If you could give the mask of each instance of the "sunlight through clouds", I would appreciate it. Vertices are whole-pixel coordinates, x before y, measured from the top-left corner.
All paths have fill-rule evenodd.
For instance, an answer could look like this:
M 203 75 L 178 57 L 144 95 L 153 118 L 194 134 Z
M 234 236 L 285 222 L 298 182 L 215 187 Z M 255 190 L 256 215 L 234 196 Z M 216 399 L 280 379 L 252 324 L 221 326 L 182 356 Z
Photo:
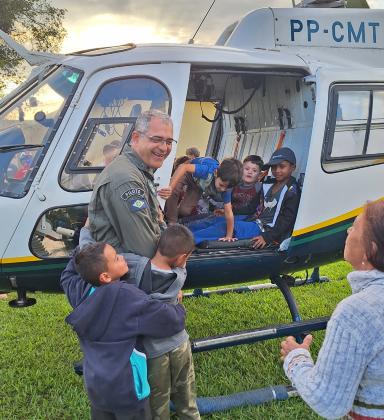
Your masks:
M 160 27 L 152 22 L 139 19 L 132 19 L 131 17 L 129 22 L 123 17 L 111 14 L 104 14 L 91 17 L 82 21 L 82 25 L 77 25 L 72 27 L 67 23 L 68 34 L 63 43 L 62 52 L 66 53 L 84 49 L 109 46 L 130 43 L 128 42 L 139 43 L 164 42 L 170 43 L 180 42 L 180 37 L 184 34 L 179 34 L 171 33 L 168 29 Z M 187 39 L 187 33 L 184 38 Z

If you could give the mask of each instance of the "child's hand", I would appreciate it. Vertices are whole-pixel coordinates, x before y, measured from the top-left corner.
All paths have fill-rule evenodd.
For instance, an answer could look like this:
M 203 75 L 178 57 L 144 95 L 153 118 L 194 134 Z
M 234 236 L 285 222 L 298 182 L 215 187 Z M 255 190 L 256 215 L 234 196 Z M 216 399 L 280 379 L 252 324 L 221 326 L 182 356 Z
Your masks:
M 158 213 L 158 220 L 159 224 L 165 223 L 164 222 L 164 214 L 160 206 L 158 209 L 157 215 Z
M 218 241 L 229 242 L 233 242 L 238 240 L 239 239 L 232 237 L 226 236 L 218 239 L 220 240 Z
M 223 216 L 224 214 L 224 209 L 215 209 L 213 212 L 214 215 L 217 216 Z
M 164 187 L 160 187 L 157 191 L 157 193 L 162 199 L 167 200 L 172 194 L 172 187 L 170 186 L 166 186 Z
M 180 305 L 182 302 L 183 297 L 183 293 L 182 290 L 180 290 L 177 296 L 177 300 Z
M 266 246 L 266 242 L 262 236 L 258 236 L 251 239 L 251 243 L 253 247 L 254 248 L 261 249 L 265 247 Z
M 281 356 L 280 358 L 283 362 L 289 352 L 297 348 L 302 348 L 308 350 L 313 340 L 313 336 L 309 334 L 304 339 L 302 344 L 298 344 L 295 339 L 294 337 L 290 336 L 285 339 L 281 344 L 281 348 L 280 352 Z

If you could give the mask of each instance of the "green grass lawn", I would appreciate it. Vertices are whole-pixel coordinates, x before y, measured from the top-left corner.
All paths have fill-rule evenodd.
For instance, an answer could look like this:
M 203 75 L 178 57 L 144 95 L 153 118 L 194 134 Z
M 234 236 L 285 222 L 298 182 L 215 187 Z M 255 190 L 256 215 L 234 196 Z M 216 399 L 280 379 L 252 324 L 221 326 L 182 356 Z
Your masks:
M 74 374 L 71 364 L 81 357 L 76 337 L 69 327 L 63 322 L 70 309 L 63 295 L 36 293 L 37 305 L 22 309 L 11 309 L 6 301 L 0 301 L 1 326 L 0 331 L 0 419 L 89 419 L 88 405 L 81 378 Z M 216 396 L 273 385 L 288 384 L 279 359 L 279 340 L 270 340 L 266 342 L 201 353 L 194 355 L 198 396 Z M 188 312 L 187 328 L 192 339 L 290 321 L 289 311 L 279 290 L 264 290 L 246 294 L 232 294 L 184 300 Z M 293 288 L 303 319 L 330 315 L 339 301 L 350 294 L 350 288 L 345 278 L 350 268 L 346 263 L 336 263 L 322 268 L 320 274 L 330 276 L 332 282 Z M 319 419 L 299 398 L 291 398 L 286 401 L 239 409 L 206 417 L 212 419 Z M 325 333 L 317 331 L 314 335 L 313 354 L 317 354 Z M 10 293 L 9 299 L 13 299 L 15 295 Z

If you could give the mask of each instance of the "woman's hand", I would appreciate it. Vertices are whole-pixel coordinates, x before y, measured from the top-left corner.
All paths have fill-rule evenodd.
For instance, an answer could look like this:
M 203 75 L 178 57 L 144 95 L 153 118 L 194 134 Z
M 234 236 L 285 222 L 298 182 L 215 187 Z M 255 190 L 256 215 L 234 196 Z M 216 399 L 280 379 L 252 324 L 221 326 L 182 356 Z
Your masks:
M 293 350 L 297 348 L 302 348 L 308 350 L 313 340 L 313 336 L 309 334 L 304 339 L 302 344 L 297 344 L 296 339 L 292 336 L 287 337 L 281 344 L 281 348 L 280 352 L 281 356 L 280 359 L 283 361 L 289 353 Z
M 220 240 L 218 241 L 229 242 L 233 242 L 238 240 L 239 239 L 230 236 L 226 236 L 218 239 Z
M 256 237 L 255 237 L 251 239 L 251 243 L 253 247 L 254 248 L 261 249 L 265 247 L 267 245 L 266 242 L 262 236 L 261 235 Z
M 157 193 L 162 199 L 167 200 L 172 194 L 172 190 L 171 186 L 164 186 L 166 187 L 162 187 L 157 190 Z

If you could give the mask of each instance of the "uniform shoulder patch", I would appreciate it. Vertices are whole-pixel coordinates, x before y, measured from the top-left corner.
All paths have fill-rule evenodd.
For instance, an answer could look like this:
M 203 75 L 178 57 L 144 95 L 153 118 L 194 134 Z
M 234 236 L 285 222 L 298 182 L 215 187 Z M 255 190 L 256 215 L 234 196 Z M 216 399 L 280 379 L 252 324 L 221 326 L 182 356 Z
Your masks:
M 136 212 L 149 208 L 147 201 L 143 198 L 134 197 L 129 200 L 129 207 L 132 212 Z
M 121 195 L 121 199 L 125 201 L 133 197 L 142 198 L 144 198 L 144 190 L 139 188 L 132 188 L 126 191 Z

